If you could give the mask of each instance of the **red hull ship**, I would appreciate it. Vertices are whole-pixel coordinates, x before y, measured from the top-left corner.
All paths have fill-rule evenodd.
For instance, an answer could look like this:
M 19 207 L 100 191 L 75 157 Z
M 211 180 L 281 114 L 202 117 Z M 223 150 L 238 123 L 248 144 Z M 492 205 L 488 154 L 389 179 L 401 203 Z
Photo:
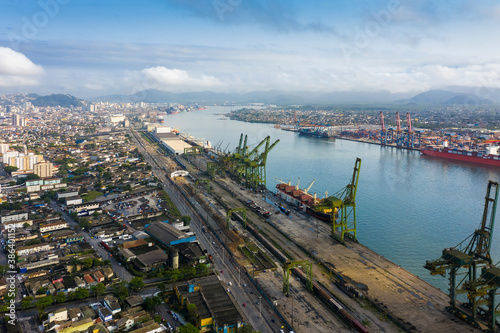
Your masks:
M 339 200 L 338 198 L 330 197 L 322 199 L 316 198 L 316 194 L 312 195 L 301 189 L 297 186 L 293 186 L 289 183 L 282 183 L 278 183 L 276 187 L 278 191 L 277 194 L 283 199 L 310 215 L 326 222 L 332 223 L 334 213 L 337 218 L 337 210 L 331 207 L 333 202 Z
M 492 166 L 500 167 L 500 157 L 498 154 L 499 146 L 488 147 L 484 150 L 471 150 L 438 146 L 427 146 L 419 151 L 424 155 L 432 156 L 468 162 Z

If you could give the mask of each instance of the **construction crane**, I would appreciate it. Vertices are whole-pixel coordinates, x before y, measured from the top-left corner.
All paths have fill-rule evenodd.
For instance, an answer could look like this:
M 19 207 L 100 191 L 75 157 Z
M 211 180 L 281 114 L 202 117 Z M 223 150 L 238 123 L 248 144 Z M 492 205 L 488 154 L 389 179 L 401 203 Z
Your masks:
M 334 218 L 333 217 L 332 230 L 332 235 L 342 242 L 344 242 L 345 235 L 356 241 L 357 237 L 356 216 L 356 202 L 355 202 L 361 162 L 361 158 L 356 158 L 355 164 L 351 181 L 346 187 L 340 190 L 333 196 L 339 199 L 337 200 L 333 200 L 333 208 L 340 210 L 340 215 L 338 219 Z M 340 231 L 340 236 L 335 232 Z
M 498 194 L 498 182 L 489 181 L 486 194 L 483 215 L 480 227 L 470 236 L 455 247 L 444 249 L 440 258 L 432 261 L 427 261 L 424 267 L 430 271 L 431 275 L 445 275 L 446 271 L 449 271 L 450 299 L 450 307 L 453 312 L 473 322 L 477 323 L 478 304 L 483 304 L 476 299 L 482 294 L 478 292 L 482 283 L 477 281 L 477 275 L 478 269 L 492 263 L 490 253 Z M 457 295 L 468 293 L 469 298 L 468 305 L 470 312 L 457 304 Z M 456 278 L 463 276 L 460 280 Z

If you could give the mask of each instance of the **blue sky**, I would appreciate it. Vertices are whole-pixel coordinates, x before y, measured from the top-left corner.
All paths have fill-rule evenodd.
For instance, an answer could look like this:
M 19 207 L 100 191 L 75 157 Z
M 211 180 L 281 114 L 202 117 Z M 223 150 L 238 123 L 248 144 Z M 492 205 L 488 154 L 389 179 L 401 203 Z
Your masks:
M 208 90 L 226 92 L 242 92 L 258 90 L 317 91 L 388 91 L 394 93 L 413 93 L 450 86 L 479 87 L 500 87 L 500 44 L 497 36 L 500 29 L 500 5 L 495 1 L 478 1 L 374 0 L 357 1 L 237 0 L 99 0 L 0 0 L 0 94 L 16 92 L 35 92 L 42 93 L 67 92 L 83 98 L 114 93 L 131 93 L 150 88 L 176 92 Z

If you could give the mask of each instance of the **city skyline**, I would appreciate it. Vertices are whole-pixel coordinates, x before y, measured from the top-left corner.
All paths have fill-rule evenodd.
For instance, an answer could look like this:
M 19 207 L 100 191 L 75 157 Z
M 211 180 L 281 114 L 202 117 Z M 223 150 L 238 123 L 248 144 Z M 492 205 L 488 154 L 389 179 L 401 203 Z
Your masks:
M 442 2 L 393 0 L 364 2 L 360 8 L 357 2 L 327 2 L 217 0 L 201 3 L 193 1 L 109 1 L 105 3 L 93 1 L 43 0 L 35 1 L 0 1 L 4 9 L 0 15 L 0 94 L 19 92 L 54 93 L 70 93 L 84 98 L 117 93 L 130 94 L 149 88 L 175 92 L 195 91 L 240 92 L 273 90 L 296 91 L 388 91 L 392 93 L 414 93 L 451 86 L 485 88 L 500 88 L 500 65 L 496 56 L 500 47 L 493 42 L 499 24 L 500 6 L 491 0 L 477 4 L 471 1 Z

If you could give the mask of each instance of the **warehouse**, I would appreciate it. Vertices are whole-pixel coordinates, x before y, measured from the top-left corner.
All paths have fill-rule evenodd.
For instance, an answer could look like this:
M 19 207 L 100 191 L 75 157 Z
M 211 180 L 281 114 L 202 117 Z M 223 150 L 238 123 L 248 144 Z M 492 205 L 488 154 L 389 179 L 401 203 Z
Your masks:
M 184 153 L 184 149 L 186 148 L 190 148 L 193 146 L 181 140 L 161 140 L 161 144 L 172 153 L 176 155 L 179 155 Z

